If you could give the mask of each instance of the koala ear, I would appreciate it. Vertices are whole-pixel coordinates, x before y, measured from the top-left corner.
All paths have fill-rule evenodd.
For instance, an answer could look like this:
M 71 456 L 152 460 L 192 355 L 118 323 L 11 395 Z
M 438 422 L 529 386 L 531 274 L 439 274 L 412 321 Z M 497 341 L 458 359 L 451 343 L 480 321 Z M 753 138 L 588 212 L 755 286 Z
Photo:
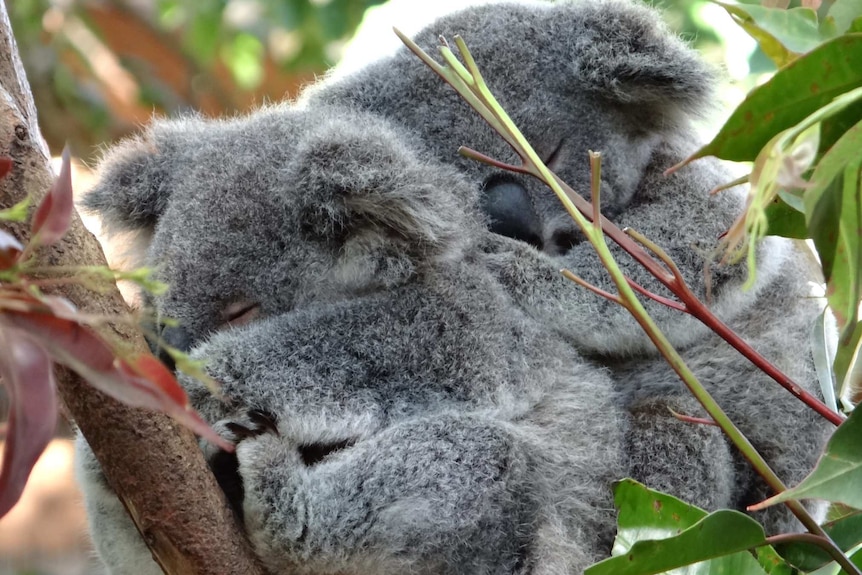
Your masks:
M 171 178 L 178 171 L 183 170 L 184 159 L 183 150 L 201 136 L 198 129 L 202 124 L 196 117 L 169 121 L 157 120 L 144 133 L 130 138 L 107 150 L 97 168 L 98 180 L 94 187 L 85 195 L 81 203 L 83 210 L 100 215 L 104 229 L 109 235 L 124 232 L 141 232 L 145 235 L 151 234 L 159 218 L 165 210 L 171 195 Z
M 660 125 L 682 113 L 700 113 L 712 91 L 714 73 L 698 55 L 667 28 L 656 11 L 636 2 L 617 0 L 600 0 L 560 5 L 560 9 L 570 11 L 575 16 L 572 29 L 568 31 L 574 58 L 573 69 L 576 87 L 582 87 L 619 104 L 626 105 L 642 119 Z
M 470 214 L 478 193 L 462 179 L 453 168 L 437 163 L 411 138 L 397 131 L 381 119 L 362 114 L 349 115 L 339 117 L 318 113 L 320 122 L 311 117 L 312 132 L 299 145 L 290 167 L 290 174 L 301 198 L 298 210 L 299 223 L 304 232 L 316 238 L 341 243 L 358 242 L 376 250 L 383 244 L 398 244 L 398 249 L 416 257 L 437 256 L 451 253 L 471 238 Z

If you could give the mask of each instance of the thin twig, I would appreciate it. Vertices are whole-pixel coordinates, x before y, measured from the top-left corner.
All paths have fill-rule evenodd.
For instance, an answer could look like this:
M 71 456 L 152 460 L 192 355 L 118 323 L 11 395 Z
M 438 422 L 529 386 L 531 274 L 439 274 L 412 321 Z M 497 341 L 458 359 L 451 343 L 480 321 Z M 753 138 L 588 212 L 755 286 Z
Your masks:
M 668 408 L 671 414 L 678 420 L 682 422 L 695 424 L 702 425 L 715 426 L 717 427 L 718 425 L 714 420 L 706 418 L 702 418 L 681 414 L 677 412 L 672 409 Z
M 532 173 L 525 167 L 502 162 L 488 156 L 469 147 L 461 146 L 458 150 L 459 154 L 467 158 L 475 160 L 492 166 L 496 168 L 527 175 L 532 175 Z
M 651 292 L 630 278 L 626 278 L 629 285 L 637 292 L 663 305 L 684 313 L 689 313 L 689 310 L 683 305 L 678 302 Z
M 620 305 L 624 305 L 624 303 L 618 295 L 606 291 L 593 285 L 579 277 L 569 270 L 567 269 L 562 269 L 561 274 L 566 278 L 580 286 L 602 297 Z

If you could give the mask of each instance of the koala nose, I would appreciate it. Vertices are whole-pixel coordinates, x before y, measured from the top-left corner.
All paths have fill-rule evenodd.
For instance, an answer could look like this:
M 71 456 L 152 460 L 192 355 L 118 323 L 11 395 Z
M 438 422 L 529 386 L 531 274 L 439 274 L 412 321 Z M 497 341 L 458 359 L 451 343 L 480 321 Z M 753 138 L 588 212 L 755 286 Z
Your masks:
M 161 339 L 165 344 L 182 352 L 187 352 L 191 349 L 192 343 L 191 337 L 185 329 L 180 326 L 167 326 L 162 329 L 161 335 Z M 157 356 L 171 371 L 175 370 L 175 362 L 168 352 L 160 346 Z
M 552 235 L 550 243 L 552 244 L 547 251 L 552 253 L 552 255 L 564 255 L 577 245 L 583 241 L 583 236 L 579 230 L 571 229 L 556 230 Z
M 510 177 L 506 176 L 494 176 L 485 182 L 481 199 L 481 208 L 488 217 L 490 231 L 503 236 L 529 243 L 540 250 L 543 246 L 540 220 L 534 210 L 527 190 L 519 183 Z

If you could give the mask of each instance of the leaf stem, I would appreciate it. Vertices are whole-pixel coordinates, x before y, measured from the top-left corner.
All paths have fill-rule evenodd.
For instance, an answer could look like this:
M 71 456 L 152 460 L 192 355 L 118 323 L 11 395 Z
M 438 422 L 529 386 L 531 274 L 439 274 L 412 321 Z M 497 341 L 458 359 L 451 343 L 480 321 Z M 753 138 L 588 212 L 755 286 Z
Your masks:
M 862 571 L 853 563 L 833 540 L 827 536 L 818 534 L 806 533 L 789 533 L 767 537 L 765 545 L 774 545 L 797 542 L 807 543 L 815 545 L 826 551 L 842 569 L 847 575 L 862 575 Z

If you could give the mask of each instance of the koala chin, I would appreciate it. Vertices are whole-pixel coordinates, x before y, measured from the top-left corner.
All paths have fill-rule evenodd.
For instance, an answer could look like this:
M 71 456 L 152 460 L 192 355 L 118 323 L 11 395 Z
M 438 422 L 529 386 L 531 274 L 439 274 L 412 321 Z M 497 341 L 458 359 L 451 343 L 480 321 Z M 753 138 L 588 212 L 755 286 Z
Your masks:
M 615 527 L 610 483 L 627 475 L 707 508 L 742 508 L 769 493 L 716 428 L 679 422 L 670 411 L 702 416 L 701 410 L 625 311 L 560 277 L 563 266 L 597 286 L 612 289 L 602 266 L 551 192 L 534 181 L 459 158 L 456 148 L 464 144 L 505 161 L 513 158 L 501 139 L 418 59 L 403 51 L 352 74 L 324 79 L 307 90 L 299 103 L 274 104 L 241 118 L 161 120 L 106 153 L 85 208 L 100 214 L 109 231 L 137 232 L 147 241 L 142 257 L 170 287 L 166 294 L 150 298 L 157 314 L 180 321 L 162 336 L 205 362 L 208 373 L 223 386 L 224 401 L 212 397 L 200 383 L 180 375 L 196 410 L 238 448 L 229 455 L 202 441 L 201 447 L 260 558 L 272 573 L 472 575 L 571 574 L 608 555 Z M 603 209 L 620 227 L 633 226 L 668 251 L 694 289 L 707 296 L 706 269 L 713 311 L 809 391 L 816 387 L 806 336 L 817 306 L 805 297 L 806 272 L 793 245 L 769 238 L 761 246 L 756 286 L 744 292 L 745 266 L 715 266 L 709 257 L 719 237 L 744 206 L 741 189 L 710 197 L 709 190 L 731 177 L 718 163 L 706 159 L 666 179 L 662 171 L 687 155 L 696 140 L 690 119 L 707 105 L 713 78 L 708 68 L 644 6 L 620 0 L 496 3 L 442 17 L 415 39 L 430 52 L 440 35 L 464 37 L 497 97 L 557 174 L 578 190 L 589 190 L 588 149 L 604 151 Z M 826 424 L 696 321 L 649 301 L 650 312 L 702 381 L 786 482 L 795 482 L 811 467 L 829 430 Z M 98 552 L 113 575 L 159 573 L 83 439 L 78 440 L 78 468 Z M 758 517 L 770 531 L 796 528 L 789 514 L 778 508 Z M 635 262 L 619 257 L 625 274 L 654 292 L 661 289 Z

